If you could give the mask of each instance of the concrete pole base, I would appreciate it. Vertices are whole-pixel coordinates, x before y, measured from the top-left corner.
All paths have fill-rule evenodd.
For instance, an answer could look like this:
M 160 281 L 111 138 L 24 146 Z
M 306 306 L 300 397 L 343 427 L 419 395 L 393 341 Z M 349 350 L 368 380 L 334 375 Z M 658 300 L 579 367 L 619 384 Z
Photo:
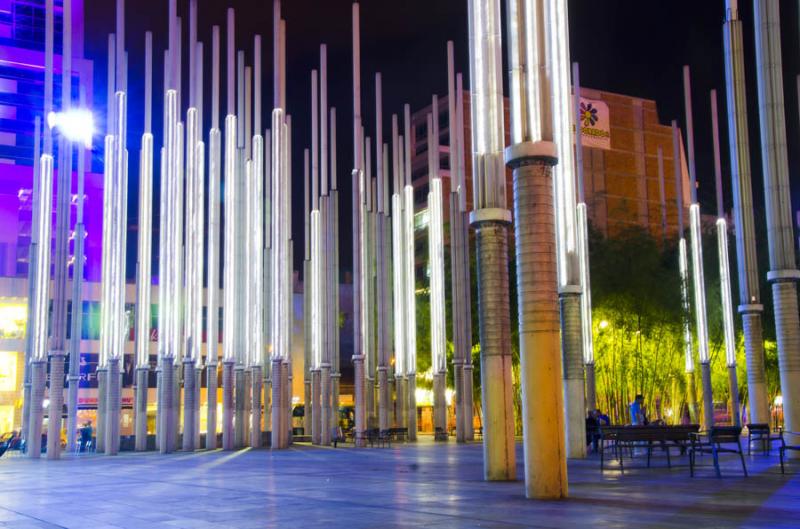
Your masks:
M 361 355 L 354 355 L 352 359 L 354 368 L 354 389 L 355 411 L 355 447 L 365 447 L 364 433 L 367 429 L 366 422 L 366 407 L 364 357 Z
M 183 425 L 182 448 L 185 451 L 194 451 L 195 447 L 194 441 L 195 439 L 195 416 L 194 412 L 195 404 L 195 381 L 196 383 L 194 361 L 191 359 L 185 359 L 183 363 L 184 387 L 183 418 Z
M 263 396 L 264 400 L 263 404 L 264 410 L 264 430 L 271 432 L 272 426 L 272 379 L 264 377 L 264 385 Z
M 406 406 L 407 396 L 407 379 L 403 376 L 396 376 L 395 380 L 396 392 L 396 423 L 398 428 L 406 428 L 407 426 L 406 412 L 407 404 Z
M 234 433 L 234 362 L 227 360 L 223 362 L 223 378 L 222 376 L 223 388 L 222 445 L 223 450 L 233 450 L 235 446 Z
M 447 441 L 447 412 L 445 386 L 445 373 L 434 373 L 433 381 L 434 415 L 434 432 L 441 432 L 445 437 L 434 437 L 438 440 Z
M 303 425 L 304 435 L 309 436 L 311 435 L 312 427 L 312 385 L 310 376 L 310 372 L 306 372 L 304 380 L 304 410 Z
M 251 411 L 250 448 L 261 448 L 262 428 L 262 384 L 263 380 L 260 366 L 253 366 L 251 378 L 251 393 L 252 399 Z
M 202 376 L 203 368 L 195 365 L 195 388 L 194 407 L 193 411 L 194 417 L 194 445 L 196 449 L 202 449 L 200 435 L 200 418 L 201 398 Z
M 784 430 L 788 432 L 800 432 L 800 314 L 798 310 L 797 283 L 793 282 L 772 282 L 772 290 L 774 303 L 779 369 L 783 403 L 782 407 L 784 426 Z M 786 434 L 786 444 L 794 446 L 800 444 L 800 435 L 792 434 Z M 800 458 L 800 453 L 790 450 L 786 452 L 792 459 Z
M 77 432 L 78 428 L 77 415 L 77 411 L 79 387 L 80 376 L 76 375 L 68 375 L 67 379 L 68 381 L 67 404 L 68 415 L 67 424 L 67 444 L 66 448 L 67 452 L 73 453 L 77 451 L 78 445 Z
M 699 424 L 697 393 L 696 382 L 694 372 L 686 372 L 687 386 L 687 403 L 691 424 Z
M 311 436 L 313 444 L 321 444 L 322 436 L 322 429 L 321 374 L 320 370 L 314 368 L 311 372 L 311 391 L 312 395 L 311 418 Z
M 701 374 L 703 397 L 703 415 L 704 429 L 708 430 L 714 426 L 714 412 L 712 390 L 711 372 L 710 363 L 706 362 L 701 363 Z
M 96 444 L 95 449 L 96 453 L 104 453 L 106 449 L 106 435 L 107 413 L 107 394 L 108 372 L 107 367 L 97 369 L 98 388 L 97 411 L 97 421 L 95 433 Z
M 283 449 L 288 448 L 292 442 L 292 426 L 291 416 L 292 412 L 291 399 L 291 391 L 292 378 L 289 374 L 289 362 L 284 360 L 281 365 L 281 413 L 280 417 L 281 423 L 281 430 L 283 435 L 281 440 Z
M 465 429 L 466 417 L 464 416 L 463 395 L 464 391 L 463 376 L 464 374 L 463 365 L 460 361 L 454 363 L 455 404 L 456 416 L 456 442 L 461 443 L 465 442 Z
M 331 426 L 333 417 L 331 405 L 331 387 L 330 366 L 323 364 L 320 372 L 321 384 L 321 428 L 320 432 L 321 436 L 320 440 L 322 445 L 327 446 L 331 444 Z
M 463 365 L 463 389 L 464 393 L 463 400 L 464 417 L 465 421 L 464 425 L 465 431 L 465 442 L 474 441 L 474 412 L 473 373 L 473 367 L 471 363 Z
M 340 373 L 331 373 L 332 389 L 332 426 L 334 429 L 338 429 L 339 425 L 340 390 Z
M 120 444 L 120 428 L 121 394 L 122 376 L 120 370 L 120 358 L 111 358 L 108 362 L 107 401 L 106 442 L 106 455 L 118 455 Z
M 730 413 L 732 420 L 732 424 L 735 426 L 742 427 L 741 422 L 740 407 L 737 368 L 735 364 L 728 366 L 730 402 Z
M 746 357 L 746 364 L 749 410 L 749 423 L 770 423 L 769 402 L 765 375 L 763 333 L 761 312 L 743 312 L 743 307 L 739 306 L 739 310 L 742 314 L 743 331 Z
M 417 428 L 418 422 L 417 417 L 416 384 L 416 373 L 407 374 L 407 409 L 408 437 L 409 441 L 417 441 Z
M 285 447 L 286 437 L 286 433 L 283 428 L 284 424 L 282 404 L 284 390 L 283 386 L 284 382 L 283 378 L 282 367 L 283 361 L 279 358 L 272 359 L 272 398 L 271 429 L 271 449 L 281 449 Z
M 65 354 L 61 351 L 53 351 L 50 355 L 50 387 L 49 396 L 50 404 L 48 412 L 47 455 L 48 460 L 59 459 L 61 454 L 61 436 L 63 400 Z
M 245 368 L 243 372 L 244 381 L 243 396 L 243 433 L 242 446 L 249 446 L 250 440 L 253 408 L 252 407 L 252 373 L 251 369 Z
M 47 362 L 44 360 L 31 361 L 31 386 L 30 413 L 28 421 L 28 431 L 26 444 L 27 456 L 33 459 L 37 459 L 41 457 L 43 421 L 43 406 L 46 384 L 47 372 Z
M 388 376 L 387 369 L 384 365 L 377 368 L 378 411 L 378 426 L 379 430 L 388 430 L 389 426 L 389 403 L 390 397 L 388 383 Z
M 581 459 L 586 457 L 586 433 L 585 429 L 586 407 L 584 388 L 584 372 L 581 315 L 580 306 L 581 298 L 579 293 L 562 293 L 559 298 L 561 321 L 561 333 L 564 382 L 566 434 L 567 444 L 567 457 Z
M 240 365 L 235 365 L 234 370 L 234 448 L 239 449 L 245 446 L 245 427 L 246 415 L 245 410 L 246 390 L 244 366 Z
M 135 401 L 134 406 L 135 414 L 134 423 L 135 451 L 147 451 L 147 416 L 148 394 L 148 379 L 149 369 L 145 367 L 138 367 L 135 372 Z
M 205 448 L 209 450 L 213 450 L 217 448 L 217 413 L 218 367 L 215 362 L 214 364 L 208 364 L 206 368 L 207 390 L 207 430 Z
M 587 410 L 597 410 L 596 393 L 595 368 L 594 362 L 591 363 L 586 363 L 584 366 L 586 381 L 586 406 Z

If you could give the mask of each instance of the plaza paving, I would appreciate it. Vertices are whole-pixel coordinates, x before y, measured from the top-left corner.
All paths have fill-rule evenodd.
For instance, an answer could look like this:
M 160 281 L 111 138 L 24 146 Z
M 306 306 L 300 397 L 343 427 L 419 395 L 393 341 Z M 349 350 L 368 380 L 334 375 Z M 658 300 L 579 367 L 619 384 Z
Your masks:
M 482 480 L 482 446 L 434 443 L 424 439 L 416 444 L 398 445 L 390 449 L 316 448 L 298 445 L 287 451 L 248 450 L 232 453 L 218 451 L 169 455 L 124 453 L 114 458 L 97 455 L 67 457 L 60 461 L 32 461 L 18 457 L 0 458 L 0 527 L 28 528 L 59 527 L 106 528 L 341 528 L 490 528 L 555 527 L 559 528 L 634 527 L 692 528 L 697 527 L 800 527 L 800 463 L 793 463 L 786 475 L 781 476 L 776 457 L 752 456 L 747 459 L 751 477 L 743 479 L 738 460 L 723 459 L 723 479 L 716 478 L 707 456 L 697 478 L 690 478 L 685 458 L 669 471 L 663 458 L 656 458 L 651 469 L 642 468 L 619 471 L 599 472 L 598 460 L 569 461 L 570 499 L 554 502 L 525 500 L 522 482 L 487 483 Z M 523 457 L 518 449 L 519 476 Z

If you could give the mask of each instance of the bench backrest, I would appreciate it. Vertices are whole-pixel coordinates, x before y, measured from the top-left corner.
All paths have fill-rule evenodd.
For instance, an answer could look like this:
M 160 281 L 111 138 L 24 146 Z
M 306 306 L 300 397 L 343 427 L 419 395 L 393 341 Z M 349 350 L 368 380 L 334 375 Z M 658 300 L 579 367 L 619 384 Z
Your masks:
M 733 426 L 717 426 L 711 428 L 709 435 L 709 440 L 714 443 L 733 443 L 738 442 L 740 437 L 742 428 Z

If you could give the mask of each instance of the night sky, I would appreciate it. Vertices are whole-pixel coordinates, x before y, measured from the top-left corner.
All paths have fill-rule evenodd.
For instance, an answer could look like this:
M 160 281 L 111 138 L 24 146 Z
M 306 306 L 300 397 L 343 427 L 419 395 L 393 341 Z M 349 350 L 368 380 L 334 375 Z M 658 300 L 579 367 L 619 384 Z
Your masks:
M 571 54 L 581 65 L 581 81 L 583 86 L 656 100 L 662 124 L 676 118 L 683 124 L 682 64 L 691 65 L 699 194 L 705 213 L 715 213 L 709 90 L 716 88 L 719 94 L 726 210 L 731 207 L 722 40 L 724 0 L 674 0 L 668 1 L 614 0 L 570 0 Z M 369 135 L 374 136 L 374 72 L 383 73 L 385 139 L 389 137 L 391 113 L 401 113 L 403 103 L 411 103 L 412 111 L 428 104 L 432 93 L 446 94 L 446 41 L 455 41 L 457 70 L 463 72 L 468 87 L 467 0 L 405 0 L 401 2 L 366 0 L 361 3 L 363 121 Z M 302 148 L 310 144 L 310 70 L 319 66 L 319 43 L 328 44 L 329 70 L 329 104 L 338 108 L 338 166 L 342 219 L 342 268 L 350 268 L 350 169 L 352 165 L 351 0 L 283 0 L 283 16 L 287 22 L 287 106 L 293 120 L 294 216 L 294 239 L 302 244 Z M 143 118 L 134 106 L 142 100 L 144 31 L 154 31 L 154 126 L 160 124 L 163 56 L 167 33 L 165 0 L 127 1 L 127 47 L 129 52 L 130 84 L 130 224 L 137 224 L 138 154 Z M 225 101 L 225 10 L 229 5 L 237 9 L 237 44 L 252 62 L 252 35 L 263 34 L 264 109 L 271 107 L 272 2 L 235 0 L 229 2 L 200 0 L 198 39 L 206 43 L 206 75 L 210 78 L 210 43 L 211 25 L 222 25 L 222 109 Z M 789 152 L 795 210 L 800 206 L 798 186 L 798 116 L 796 76 L 800 69 L 797 3 L 781 1 L 783 58 Z M 114 30 L 114 2 L 107 0 L 86 0 L 86 54 L 95 61 L 95 107 L 105 106 L 107 34 Z M 757 222 L 764 223 L 752 19 L 752 0 L 741 0 L 739 13 L 744 22 L 753 179 Z M 179 0 L 179 11 L 184 18 L 184 37 L 188 36 L 188 0 Z M 135 236 L 128 236 L 130 257 L 135 255 Z M 301 259 L 301 244 L 296 246 L 295 263 Z M 208 103 L 211 90 L 208 80 L 204 92 Z M 155 129 L 157 146 L 161 143 L 160 130 Z M 206 126 L 210 125 L 210 109 L 206 111 Z M 269 115 L 264 113 L 263 124 L 269 124 Z

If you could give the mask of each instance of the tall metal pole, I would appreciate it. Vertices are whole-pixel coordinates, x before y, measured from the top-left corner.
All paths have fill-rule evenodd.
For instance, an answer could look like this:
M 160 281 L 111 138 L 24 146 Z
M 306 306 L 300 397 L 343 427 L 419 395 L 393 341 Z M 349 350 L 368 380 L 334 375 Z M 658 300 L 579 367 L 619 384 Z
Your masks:
M 311 146 L 311 208 L 310 219 L 311 241 L 311 304 L 310 311 L 311 315 L 312 357 L 312 443 L 317 444 L 322 444 L 322 432 L 323 426 L 322 415 L 323 411 L 321 381 L 321 366 L 323 359 L 322 342 L 323 323 L 321 286 L 322 272 L 320 267 L 322 258 L 320 217 L 319 206 L 319 150 L 318 139 L 319 135 L 318 122 L 319 115 L 318 102 L 318 70 L 311 70 L 311 127 L 312 131 Z
M 72 142 L 62 134 L 59 138 L 59 151 L 55 239 L 53 308 L 50 350 L 50 369 L 49 378 L 50 382 L 48 418 L 47 459 L 59 459 L 61 450 L 62 409 L 64 398 L 64 367 L 67 348 L 67 314 L 68 292 L 67 286 L 68 276 L 68 242 L 71 212 L 72 166 Z M 71 34 L 72 30 L 71 7 L 71 0 L 64 0 L 62 8 L 63 26 L 61 111 L 68 111 L 71 106 L 71 81 L 72 77 L 71 54 Z
M 135 364 L 135 450 L 144 452 L 147 448 L 147 424 L 148 382 L 150 362 L 151 279 L 153 152 L 152 117 L 152 33 L 148 31 L 145 35 L 145 126 L 141 142 L 139 196 L 139 233 L 137 262 Z
M 331 327 L 334 317 L 332 309 L 332 299 L 331 294 L 336 284 L 331 275 L 332 255 L 332 225 L 329 185 L 329 146 L 327 74 L 327 47 L 323 43 L 320 47 L 320 100 L 319 104 L 320 148 L 319 163 L 321 187 L 320 207 L 320 247 L 322 251 L 320 258 L 320 290 L 322 357 L 320 365 L 321 391 L 321 443 L 328 446 L 331 441 L 331 427 L 333 412 L 331 405 L 332 391 L 331 381 L 332 347 L 333 330 Z
M 518 291 L 520 348 L 526 495 L 530 498 L 562 498 L 568 493 L 561 362 L 559 344 L 558 275 L 556 250 L 556 212 L 554 208 L 554 167 L 563 151 L 555 144 L 565 139 L 556 133 L 563 124 L 556 121 L 550 90 L 567 90 L 558 97 L 569 98 L 569 86 L 558 86 L 547 77 L 547 73 L 567 65 L 549 62 L 566 58 L 555 53 L 548 55 L 545 42 L 546 12 L 543 0 L 532 2 L 512 1 L 508 3 L 509 54 L 511 106 L 511 146 L 506 149 L 505 157 L 514 174 L 515 235 Z M 579 319 L 571 319 L 570 333 L 580 335 Z M 479 301 L 483 295 L 483 271 L 479 268 Z M 475 176 L 475 190 L 480 190 L 480 169 Z M 482 376 L 482 387 L 486 387 L 487 378 Z M 479 239 L 479 266 L 482 252 Z M 481 348 L 485 347 L 482 329 Z M 550 7 L 558 9 L 560 1 Z
M 693 424 L 697 422 L 697 406 L 696 383 L 694 373 L 695 367 L 693 354 L 692 333 L 690 319 L 690 307 L 688 287 L 688 275 L 689 271 L 686 241 L 684 234 L 684 206 L 682 164 L 679 135 L 676 121 L 672 121 L 673 141 L 673 160 L 678 217 L 679 269 L 681 288 L 682 319 L 683 329 L 687 403 L 690 420 Z
M 367 427 L 366 422 L 365 377 L 364 368 L 365 352 L 364 325 L 367 308 L 364 299 L 363 279 L 367 271 L 363 267 L 364 241 L 363 220 L 363 210 L 362 206 L 364 198 L 363 180 L 362 147 L 360 65 L 360 37 L 359 4 L 355 1 L 352 6 L 353 104 L 353 112 L 354 156 L 352 176 L 353 190 L 353 257 L 354 267 L 353 288 L 354 310 L 354 353 L 352 358 L 354 373 L 355 428 L 356 446 L 365 446 L 364 433 Z
M 589 244 L 588 217 L 588 210 L 585 198 L 585 185 L 583 159 L 581 108 L 580 104 L 581 94 L 579 70 L 579 65 L 576 61 L 572 66 L 573 76 L 573 102 L 575 131 L 575 162 L 577 177 L 577 207 L 576 211 L 577 231 L 577 244 L 579 263 L 580 283 L 582 294 L 580 302 L 583 345 L 583 357 L 586 382 L 586 409 L 591 410 L 597 409 L 596 402 L 595 366 L 594 360 L 591 291 Z
M 397 116 L 393 114 L 392 121 L 393 186 L 391 199 L 392 257 L 393 319 L 393 344 L 395 359 L 394 369 L 396 385 L 396 414 L 398 427 L 406 427 L 405 385 L 406 360 L 405 341 L 406 337 L 405 290 L 405 270 L 404 241 L 403 236 L 404 222 L 401 197 L 403 177 L 402 173 L 404 164 L 403 159 L 402 138 L 399 134 L 399 128 Z
M 312 377 L 313 361 L 311 317 L 312 289 L 311 237 L 310 214 L 310 154 L 309 149 L 304 149 L 304 189 L 303 193 L 304 201 L 304 263 L 303 277 L 304 285 L 304 402 L 304 436 L 312 435 L 312 443 L 315 439 L 312 432 L 316 431 L 313 427 L 313 402 Z
M 44 126 L 44 149 L 39 162 L 39 200 L 38 217 L 36 223 L 37 234 L 36 261 L 36 269 L 34 275 L 34 298 L 30 301 L 33 305 L 33 325 L 27 328 L 32 340 L 30 364 L 30 401 L 27 438 L 27 451 L 30 458 L 39 458 L 41 454 L 41 441 L 44 397 L 47 375 L 48 320 L 51 252 L 50 247 L 52 224 L 52 192 L 53 178 L 52 133 L 49 126 Z M 45 14 L 45 60 L 44 115 L 46 120 L 52 110 L 53 90 L 54 11 L 53 0 L 47 0 Z
M 262 399 L 264 360 L 264 305 L 267 301 L 264 296 L 263 280 L 264 256 L 263 250 L 264 228 L 263 218 L 264 214 L 264 138 L 262 134 L 262 80 L 261 37 L 257 34 L 254 38 L 254 133 L 252 140 L 252 186 L 250 223 L 248 231 L 251 235 L 251 253 L 252 289 L 255 302 L 252 307 L 252 324 L 250 332 L 250 347 L 252 376 L 251 387 L 251 430 L 250 447 L 256 448 L 261 446 L 262 418 Z
M 725 342 L 726 364 L 728 369 L 731 415 L 735 426 L 740 426 L 739 399 L 736 354 L 736 340 L 733 317 L 730 269 L 728 251 L 728 233 L 727 220 L 724 213 L 718 115 L 717 95 L 716 90 L 712 90 L 710 98 L 711 104 L 715 175 L 717 206 L 717 219 L 716 223 L 717 231 L 718 255 L 720 271 L 720 285 L 723 328 Z
M 473 152 L 473 192 L 474 208 L 469 221 L 476 231 L 480 335 L 481 351 L 482 402 L 484 413 L 484 477 L 488 480 L 512 480 L 516 478 L 514 443 L 512 360 L 510 344 L 510 303 L 509 299 L 507 231 L 511 220 L 511 214 L 507 207 L 503 150 L 504 144 L 500 0 L 469 0 L 469 24 Z
M 330 111 L 329 125 L 330 131 L 330 186 L 329 211 L 330 227 L 329 235 L 331 239 L 329 250 L 329 281 L 331 281 L 331 300 L 329 301 L 331 342 L 331 428 L 335 430 L 339 425 L 340 379 L 340 335 L 339 320 L 340 306 L 339 293 L 339 210 L 337 172 L 336 113 L 336 109 L 332 107 Z
M 766 386 L 762 319 L 763 305 L 760 299 L 759 277 L 755 235 L 750 159 L 750 155 L 742 23 L 739 17 L 737 0 L 727 0 L 723 33 L 725 49 L 726 94 L 728 115 L 728 131 L 736 244 L 739 292 L 739 305 L 737 310 L 741 315 L 743 328 L 750 421 L 754 423 L 769 423 L 769 405 Z
M 760 131 L 762 147 L 762 171 L 764 175 L 764 184 L 770 268 L 767 276 L 772 288 L 785 431 L 800 432 L 800 315 L 798 311 L 797 284 L 800 274 L 796 266 L 785 120 L 780 32 L 780 7 L 777 1 L 754 0 L 754 16 Z M 787 444 L 796 444 L 800 435 L 788 435 Z
M 406 336 L 405 349 L 406 357 L 405 368 L 407 381 L 405 391 L 407 398 L 407 417 L 409 440 L 415 441 L 417 433 L 416 376 L 416 290 L 415 265 L 414 201 L 411 168 L 411 140 L 413 133 L 411 129 L 410 107 L 407 103 L 404 107 L 404 136 L 405 142 L 403 146 L 404 158 L 403 207 L 403 251 L 405 260 L 403 264 L 405 287 L 405 316 Z
M 221 134 L 219 127 L 220 51 L 220 27 L 215 25 L 212 29 L 212 71 L 211 128 L 209 132 L 208 221 L 207 290 L 207 343 L 206 366 L 207 388 L 207 422 L 206 449 L 217 449 L 217 398 L 219 353 L 218 348 L 219 317 L 220 217 Z
M 386 169 L 383 162 L 383 126 L 382 103 L 382 79 L 380 73 L 375 73 L 376 128 L 375 145 L 377 188 L 375 219 L 375 257 L 376 267 L 375 300 L 377 327 L 377 377 L 378 401 L 378 427 L 382 430 L 386 430 L 390 427 L 389 410 L 389 404 L 390 396 L 388 384 L 388 347 L 385 330 L 388 322 L 385 309 L 387 292 L 386 285 L 386 261 L 384 239 L 384 225 L 386 221 L 383 189 L 385 184 L 384 175 Z
M 692 260 L 692 271 L 697 339 L 701 370 L 703 397 L 704 424 L 707 429 L 713 427 L 714 421 L 710 361 L 708 346 L 708 335 L 703 264 L 701 223 L 700 216 L 700 208 L 697 198 L 696 171 L 695 167 L 693 121 L 691 99 L 690 71 L 688 66 L 684 66 L 683 72 L 684 84 L 684 96 L 687 125 L 687 139 L 689 155 L 690 188 L 692 201 L 690 208 L 690 233 Z

